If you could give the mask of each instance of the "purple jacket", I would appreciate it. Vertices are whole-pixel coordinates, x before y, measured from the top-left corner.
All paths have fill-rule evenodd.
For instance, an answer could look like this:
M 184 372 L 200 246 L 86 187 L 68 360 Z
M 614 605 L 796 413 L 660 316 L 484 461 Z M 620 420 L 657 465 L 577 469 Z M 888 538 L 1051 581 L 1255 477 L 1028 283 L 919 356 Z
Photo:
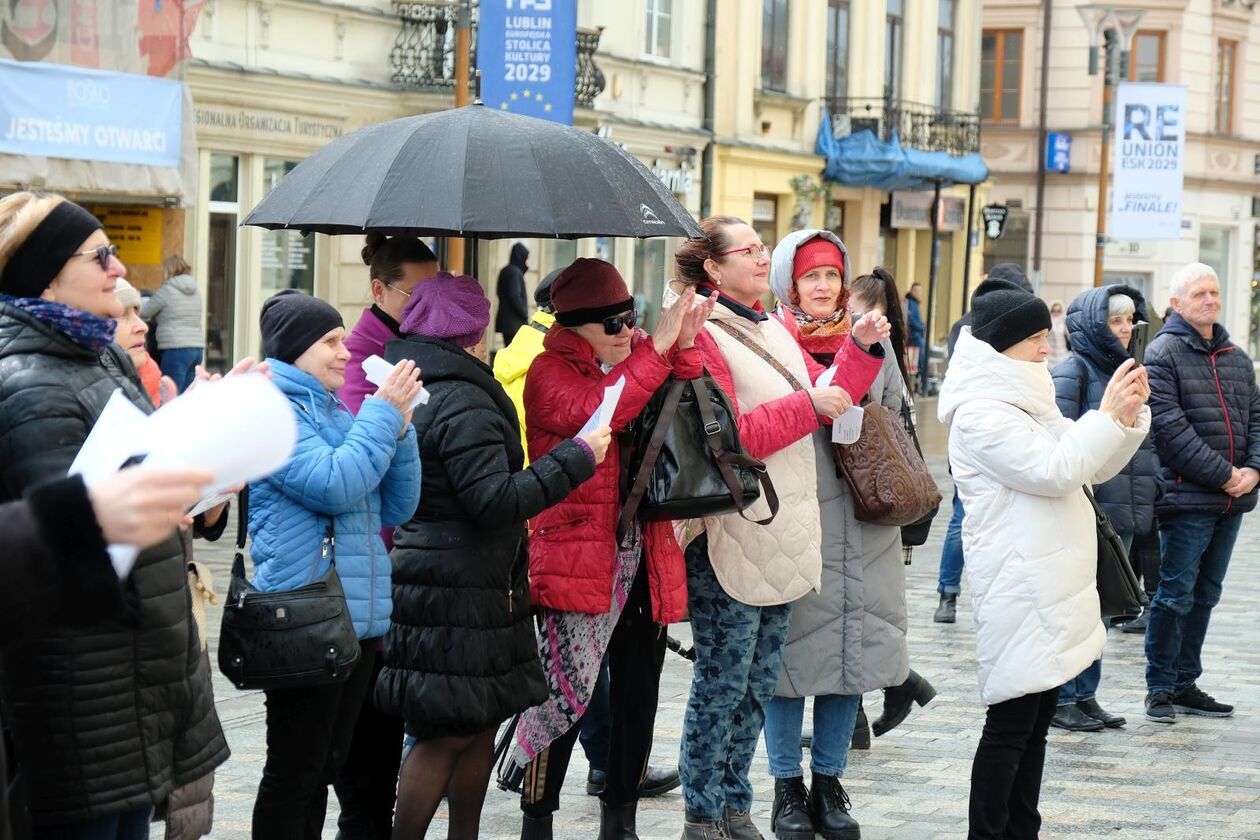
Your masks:
M 387 323 L 383 318 L 390 317 L 373 305 L 365 309 L 358 321 L 344 341 L 352 356 L 345 373 L 345 383 L 338 393 L 338 397 L 356 416 L 366 396 L 376 391 L 376 386 L 368 382 L 362 368 L 362 362 L 371 355 L 384 356 L 385 344 L 399 337 L 396 323 Z

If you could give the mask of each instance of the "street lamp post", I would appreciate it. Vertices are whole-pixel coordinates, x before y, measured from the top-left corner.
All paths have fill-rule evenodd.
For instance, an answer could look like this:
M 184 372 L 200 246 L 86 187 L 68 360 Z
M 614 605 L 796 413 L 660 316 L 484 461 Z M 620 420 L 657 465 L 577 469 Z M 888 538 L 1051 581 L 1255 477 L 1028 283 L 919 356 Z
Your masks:
M 1101 131 L 1101 156 L 1099 172 L 1094 268 L 1094 287 L 1103 286 L 1103 269 L 1108 201 L 1108 180 L 1110 173 L 1110 139 L 1112 123 L 1112 102 L 1114 86 L 1127 77 L 1132 40 L 1145 11 L 1140 9 L 1118 8 L 1109 5 L 1087 4 L 1076 8 L 1090 34 L 1088 73 L 1091 77 L 1099 73 L 1100 41 L 1102 48 L 1103 97 Z M 1115 60 L 1116 47 L 1119 47 L 1119 61 Z

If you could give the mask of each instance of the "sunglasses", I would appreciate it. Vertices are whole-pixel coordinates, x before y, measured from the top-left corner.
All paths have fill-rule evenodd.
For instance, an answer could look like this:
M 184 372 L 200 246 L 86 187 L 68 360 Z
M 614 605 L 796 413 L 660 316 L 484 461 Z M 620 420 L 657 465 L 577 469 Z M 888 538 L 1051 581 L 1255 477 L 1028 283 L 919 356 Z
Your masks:
M 615 336 L 619 334 L 624 327 L 634 328 L 637 321 L 637 314 L 634 310 L 627 314 L 618 316 L 614 316 L 603 319 L 602 324 L 606 335 Z
M 72 256 L 94 256 L 103 271 L 108 271 L 111 258 L 116 258 L 118 250 L 117 245 L 112 244 L 81 252 L 77 252 Z

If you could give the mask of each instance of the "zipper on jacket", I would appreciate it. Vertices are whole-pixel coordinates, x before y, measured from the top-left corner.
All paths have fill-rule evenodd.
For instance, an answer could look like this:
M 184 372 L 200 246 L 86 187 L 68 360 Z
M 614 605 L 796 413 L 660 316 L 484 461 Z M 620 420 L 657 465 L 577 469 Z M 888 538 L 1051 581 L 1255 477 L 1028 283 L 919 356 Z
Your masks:
M 369 597 L 369 610 L 367 622 L 367 628 L 364 632 L 369 632 L 374 620 L 374 611 L 376 596 L 376 591 L 377 577 L 375 565 L 375 534 L 369 534 L 370 538 L 368 541 L 369 549 L 369 578 L 370 582 Z
M 1229 462 L 1233 470 L 1235 452 L 1232 426 L 1227 405 L 1225 401 L 1216 363 L 1216 359 L 1218 355 L 1232 349 L 1232 346 L 1221 349 L 1210 354 L 1210 362 L 1219 398 L 1227 427 L 1229 450 Z M 1232 507 L 1233 497 L 1228 495 L 1224 513 L 1229 513 Z

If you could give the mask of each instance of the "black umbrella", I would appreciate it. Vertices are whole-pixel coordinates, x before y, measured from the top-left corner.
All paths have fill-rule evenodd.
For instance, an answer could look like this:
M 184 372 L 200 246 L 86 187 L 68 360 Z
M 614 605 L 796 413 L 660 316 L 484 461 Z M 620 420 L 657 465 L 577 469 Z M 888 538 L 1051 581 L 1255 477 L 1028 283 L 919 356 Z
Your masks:
M 358 234 L 366 231 L 423 236 L 578 238 L 596 236 L 645 237 L 703 235 L 689 213 L 642 163 L 615 144 L 581 129 L 476 105 L 374 124 L 332 142 L 295 167 L 243 221 L 246 225 L 332 234 Z

